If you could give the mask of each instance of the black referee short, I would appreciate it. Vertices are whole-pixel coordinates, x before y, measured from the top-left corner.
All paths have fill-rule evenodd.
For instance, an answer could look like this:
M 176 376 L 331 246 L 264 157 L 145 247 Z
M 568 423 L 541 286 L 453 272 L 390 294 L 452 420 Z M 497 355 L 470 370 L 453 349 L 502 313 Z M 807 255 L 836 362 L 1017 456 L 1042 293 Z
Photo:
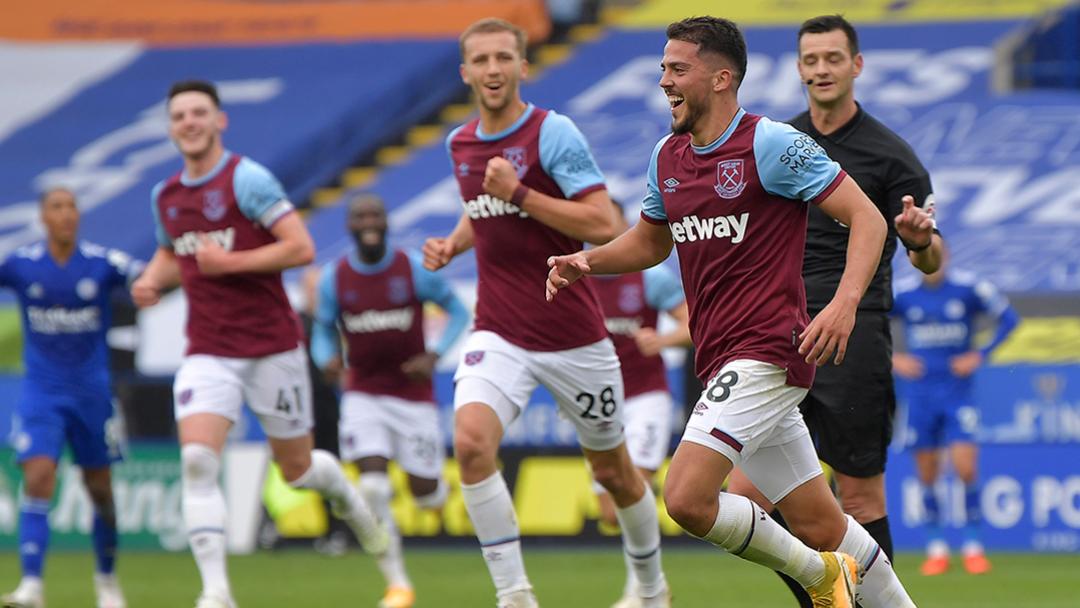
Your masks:
M 885 313 L 859 311 L 848 344 L 844 362 L 839 367 L 831 362 L 817 369 L 814 384 L 800 407 L 815 444 L 819 458 L 835 470 L 848 476 L 864 478 L 884 473 L 888 447 L 892 437 L 893 419 L 896 405 L 891 361 L 892 343 L 889 319 Z M 819 311 L 811 311 L 812 318 Z

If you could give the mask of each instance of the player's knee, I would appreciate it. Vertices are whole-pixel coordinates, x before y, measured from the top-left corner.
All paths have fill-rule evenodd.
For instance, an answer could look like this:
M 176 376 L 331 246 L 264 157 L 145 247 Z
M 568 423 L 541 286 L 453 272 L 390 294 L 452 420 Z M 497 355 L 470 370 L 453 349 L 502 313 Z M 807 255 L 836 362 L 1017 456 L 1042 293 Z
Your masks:
M 497 442 L 477 431 L 459 426 L 455 430 L 454 443 L 455 455 L 460 467 L 466 470 L 478 466 L 484 465 L 494 460 L 497 452 Z
M 84 476 L 84 484 L 91 501 L 97 510 L 102 511 L 111 511 L 113 503 L 113 494 L 111 484 L 111 479 L 107 476 Z
M 210 488 L 217 484 L 220 470 L 220 457 L 212 448 L 202 444 L 190 443 L 181 447 L 181 462 L 182 478 L 185 491 L 198 491 Z
M 664 497 L 666 509 L 669 516 L 684 529 L 695 536 L 704 537 L 712 527 L 715 522 L 716 513 L 715 496 L 713 501 L 704 500 L 695 492 L 679 484 L 666 484 L 664 490 Z
M 842 541 L 846 530 L 846 521 L 842 516 L 837 519 L 831 518 L 796 518 L 787 520 L 788 526 L 793 535 L 809 547 L 819 551 L 836 549 Z
M 636 470 L 624 470 L 614 463 L 605 463 L 601 464 L 593 463 L 592 472 L 595 480 L 614 497 L 619 497 L 633 490 L 641 480 L 637 478 Z
M 55 490 L 56 480 L 56 473 L 55 468 L 43 467 L 38 468 L 29 468 L 24 471 L 24 493 L 32 498 L 47 499 L 51 499 Z
M 422 480 L 430 483 L 418 488 L 415 486 L 411 486 L 415 501 L 418 507 L 422 509 L 433 510 L 441 509 L 445 503 L 448 496 L 449 490 L 448 484 L 441 478 L 437 480 Z M 425 492 L 418 492 L 419 489 L 429 490 Z

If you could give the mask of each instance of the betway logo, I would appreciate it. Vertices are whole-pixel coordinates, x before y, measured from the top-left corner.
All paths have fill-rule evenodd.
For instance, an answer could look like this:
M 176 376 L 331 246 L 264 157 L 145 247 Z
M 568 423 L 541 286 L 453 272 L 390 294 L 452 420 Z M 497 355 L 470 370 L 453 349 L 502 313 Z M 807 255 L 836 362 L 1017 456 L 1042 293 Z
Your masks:
M 643 321 L 641 317 L 614 317 L 605 319 L 605 324 L 608 332 L 614 335 L 619 335 L 632 336 L 638 332 L 642 327 Z
M 366 333 L 393 330 L 406 331 L 410 329 L 413 323 L 414 310 L 410 307 L 383 311 L 375 310 L 368 310 L 358 314 L 343 313 L 342 317 L 345 328 L 349 333 Z
M 72 309 L 58 307 L 46 308 L 31 306 L 27 308 L 27 315 L 32 332 L 49 335 L 85 333 L 98 331 L 101 327 L 99 307 L 94 306 Z
M 685 216 L 681 222 L 668 223 L 675 243 L 693 242 L 699 240 L 730 238 L 733 244 L 738 244 L 743 240 L 748 223 L 749 213 L 743 213 L 737 217 L 732 215 L 704 218 L 700 218 L 696 215 Z
M 172 242 L 175 255 L 194 255 L 199 246 L 203 235 L 209 238 L 227 251 L 232 251 L 235 238 L 235 229 L 231 227 L 225 229 L 206 232 L 190 231 L 183 234 Z
M 515 214 L 523 218 L 528 217 L 527 213 L 521 210 L 518 206 L 487 194 L 483 194 L 475 199 L 464 203 L 465 211 L 472 220 Z

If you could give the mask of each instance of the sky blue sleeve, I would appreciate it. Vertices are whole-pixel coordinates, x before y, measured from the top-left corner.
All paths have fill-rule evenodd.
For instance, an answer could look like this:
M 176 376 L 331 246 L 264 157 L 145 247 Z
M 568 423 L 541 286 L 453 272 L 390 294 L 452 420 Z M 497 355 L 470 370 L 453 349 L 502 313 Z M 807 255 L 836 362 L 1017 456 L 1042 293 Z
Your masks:
M 245 216 L 267 228 L 294 209 L 280 183 L 269 170 L 245 156 L 238 164 L 235 170 L 233 185 L 239 208 Z
M 646 302 L 654 309 L 667 312 L 681 305 L 685 300 L 683 289 L 675 273 L 663 264 L 659 264 L 645 270 L 643 274 Z
M 670 138 L 670 134 L 663 138 L 656 144 L 650 158 L 647 169 L 647 189 L 642 204 L 642 214 L 646 217 L 659 223 L 667 223 L 667 217 L 659 187 L 657 162 L 659 154 L 663 146 Z
M 317 367 L 324 369 L 329 361 L 340 352 L 339 341 L 337 329 L 337 320 L 339 313 L 336 291 L 336 261 L 327 264 L 322 268 L 317 292 L 317 305 L 312 326 L 311 347 L 310 347 L 312 359 Z
M 441 357 L 454 344 L 468 326 L 470 319 L 469 312 L 450 286 L 441 275 L 427 270 L 423 267 L 421 258 L 413 252 L 409 252 L 409 258 L 413 276 L 415 293 L 420 300 L 434 302 L 444 310 L 449 316 L 448 322 L 433 351 Z
M 454 164 L 451 147 L 451 143 L 456 135 L 460 132 L 464 125 L 460 125 L 449 132 L 444 142 L 447 154 L 447 157 L 451 167 L 452 174 L 457 175 L 457 168 Z
M 811 137 L 784 123 L 775 122 L 762 117 L 755 127 L 754 152 L 758 174 L 763 188 L 769 193 L 789 199 L 818 203 L 835 189 L 841 169 Z
M 548 175 L 553 178 L 567 198 L 571 199 L 580 193 L 606 185 L 604 178 L 583 135 L 568 117 L 549 111 L 540 128 L 539 141 L 539 149 L 541 166 Z
M 172 249 L 172 243 L 163 226 L 160 215 L 158 202 L 160 194 L 164 187 L 165 182 L 160 182 L 152 188 L 151 199 L 151 205 L 155 228 L 155 235 L 158 245 L 163 248 Z

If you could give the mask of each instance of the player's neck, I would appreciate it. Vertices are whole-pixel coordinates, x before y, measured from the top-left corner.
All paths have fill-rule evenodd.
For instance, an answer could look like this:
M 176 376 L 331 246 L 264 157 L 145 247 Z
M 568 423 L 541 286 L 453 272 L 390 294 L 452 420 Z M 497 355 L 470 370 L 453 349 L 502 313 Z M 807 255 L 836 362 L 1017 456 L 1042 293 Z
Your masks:
M 187 156 L 184 157 L 184 164 L 185 178 L 191 180 L 196 180 L 208 174 L 217 166 L 224 154 L 224 148 L 219 144 L 213 146 L 204 154 L 197 157 Z
M 812 124 L 817 131 L 824 135 L 831 134 L 854 118 L 858 111 L 858 106 L 851 94 L 830 104 L 822 104 L 810 101 L 810 115 Z
M 57 264 L 63 266 L 69 261 L 75 251 L 76 241 L 65 242 L 54 240 L 49 240 L 47 247 L 50 255 Z
M 717 105 L 714 111 L 701 122 L 701 128 L 693 130 L 691 134 L 692 145 L 703 147 L 711 144 L 727 131 L 739 110 L 738 101 L 725 101 Z
M 513 125 L 525 112 L 528 106 L 522 99 L 518 98 L 502 109 L 493 111 L 480 106 L 480 122 L 483 132 L 488 135 L 497 134 Z
M 386 244 L 384 243 L 377 247 L 359 247 L 357 250 L 359 259 L 363 264 L 371 266 L 379 263 L 386 257 L 387 249 Z

